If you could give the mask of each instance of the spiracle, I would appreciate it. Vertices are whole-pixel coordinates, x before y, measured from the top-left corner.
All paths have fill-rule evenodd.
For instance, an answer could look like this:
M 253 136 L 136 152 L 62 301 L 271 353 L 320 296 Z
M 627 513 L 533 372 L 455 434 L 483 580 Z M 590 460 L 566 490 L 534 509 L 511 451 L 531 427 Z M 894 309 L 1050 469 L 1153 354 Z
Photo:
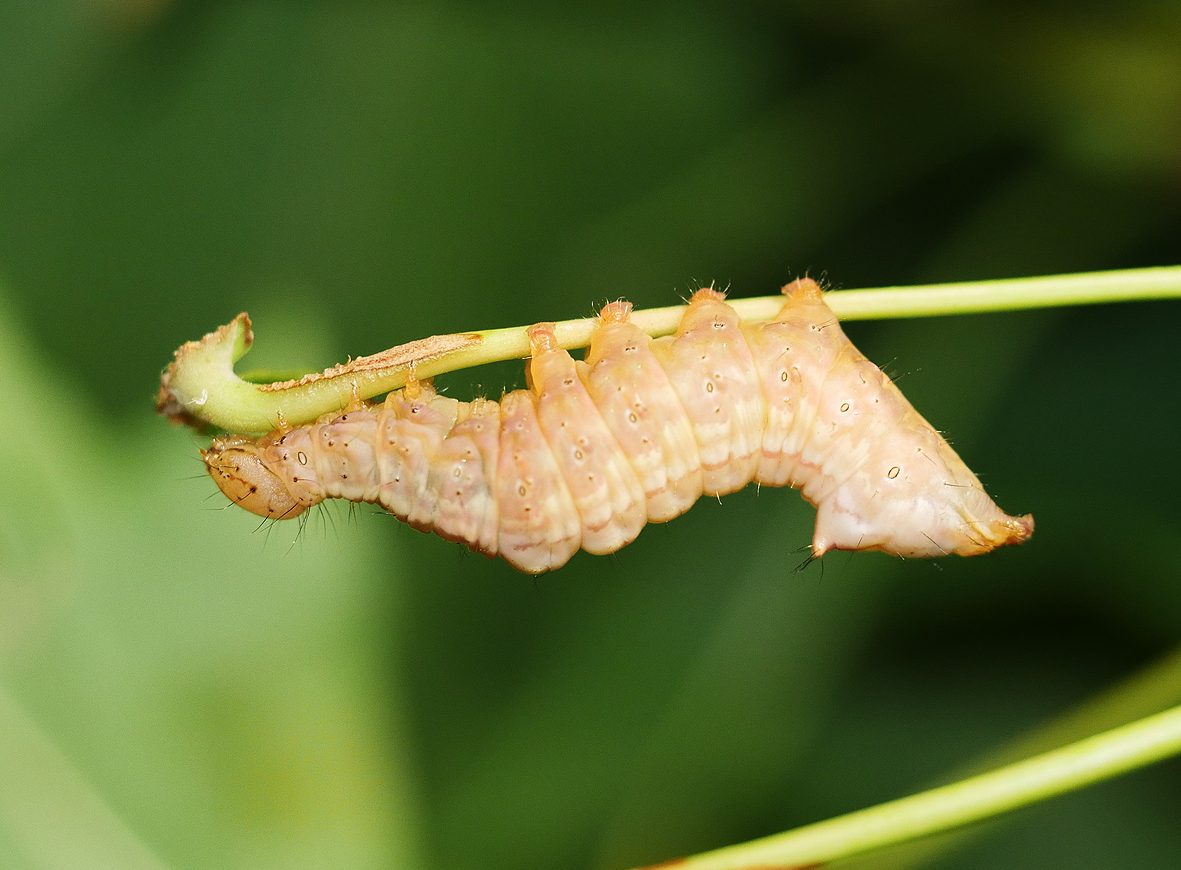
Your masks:
M 834 550 L 877 550 L 901 556 L 977 555 L 1030 537 L 1034 519 L 1005 515 L 942 436 L 914 409 L 888 377 L 848 341 L 815 281 L 801 278 L 784 288 L 786 303 L 774 320 L 743 324 L 720 292 L 706 287 L 693 295 L 676 334 L 655 340 L 629 322 L 631 305 L 616 301 L 602 308 L 585 360 L 576 360 L 556 342 L 552 323 L 530 328 L 529 389 L 510 391 L 497 402 L 481 398 L 468 403 L 437 394 L 429 384 L 411 384 L 377 404 L 365 405 L 311 425 L 279 429 L 257 439 L 236 435 L 217 438 L 203 454 L 208 471 L 225 494 L 247 510 L 272 519 L 292 518 L 328 497 L 378 504 L 416 528 L 436 533 L 535 574 L 559 568 L 580 548 L 594 554 L 612 553 L 634 540 L 647 522 L 665 522 L 687 511 L 702 495 L 721 496 L 750 484 L 796 488 L 817 508 L 812 557 Z

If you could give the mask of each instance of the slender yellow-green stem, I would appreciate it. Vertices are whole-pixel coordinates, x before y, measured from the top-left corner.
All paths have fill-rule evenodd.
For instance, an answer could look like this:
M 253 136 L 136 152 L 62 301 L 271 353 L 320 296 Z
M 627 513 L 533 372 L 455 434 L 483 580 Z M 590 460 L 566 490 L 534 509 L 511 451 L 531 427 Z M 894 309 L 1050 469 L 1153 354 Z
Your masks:
M 953 781 L 1034 755 L 1181 703 L 1181 647 L 1177 647 L 1161 659 L 1094 697 L 1067 713 L 1040 725 L 1026 734 L 982 756 L 944 777 L 942 781 Z M 860 870 L 908 870 L 925 865 L 934 858 L 958 847 L 971 838 L 984 833 L 984 826 L 958 829 L 839 862 L 839 867 Z
M 351 400 L 370 398 L 403 386 L 410 370 L 420 379 L 495 361 L 529 356 L 525 326 L 453 334 L 404 345 L 368 359 L 364 367 L 348 366 L 289 386 L 249 383 L 234 372 L 233 365 L 246 353 L 252 340 L 249 321 L 243 314 L 221 329 L 181 348 L 164 376 L 158 404 L 162 412 L 185 421 L 246 434 L 258 434 L 272 429 L 280 418 L 291 424 L 301 424 L 347 405 Z M 898 318 L 1017 310 L 1047 307 L 1181 297 L 1181 266 L 919 286 L 832 291 L 825 298 L 841 319 Z M 673 333 L 682 318 L 684 305 L 633 311 L 632 322 L 653 336 Z M 596 323 L 592 317 L 558 322 L 554 328 L 558 341 L 567 349 L 587 346 Z M 780 295 L 730 300 L 744 321 L 774 318 L 783 304 Z
M 660 865 L 685 870 L 747 870 L 814 866 L 965 825 L 1119 775 L 1181 753 L 1181 705 L 1158 714 L 1005 767 L 949 785 L 769 837 L 705 853 Z

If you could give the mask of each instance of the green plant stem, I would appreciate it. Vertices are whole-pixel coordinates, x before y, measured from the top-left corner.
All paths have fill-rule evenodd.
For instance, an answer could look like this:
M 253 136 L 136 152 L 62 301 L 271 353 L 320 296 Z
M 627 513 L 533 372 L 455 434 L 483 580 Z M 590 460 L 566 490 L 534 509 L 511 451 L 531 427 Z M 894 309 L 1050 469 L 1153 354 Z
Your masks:
M 1009 742 L 945 776 L 942 781 L 956 780 L 1013 762 L 1181 703 L 1181 646 L 1156 662 L 1062 715 Z M 984 826 L 959 829 L 840 862 L 842 868 L 865 870 L 911 870 L 962 845 L 969 838 L 985 833 Z
M 681 870 L 751 870 L 770 867 L 787 869 L 817 865 L 962 826 L 1119 775 L 1181 753 L 1181 705 L 1171 709 L 1032 758 L 945 786 L 779 834 L 686 858 L 671 864 Z
M 412 345 L 401 346 L 397 364 L 322 377 L 300 385 L 278 389 L 245 381 L 232 368 L 248 349 L 252 340 L 247 319 L 243 315 L 219 331 L 180 350 L 166 373 L 159 406 L 164 413 L 191 422 L 245 434 L 257 434 L 273 429 L 280 418 L 295 426 L 346 406 L 354 398 L 367 399 L 404 386 L 410 369 L 420 379 L 492 362 L 529 356 L 529 345 L 525 326 L 453 334 L 442 338 L 464 339 L 465 344 L 458 350 L 415 358 Z M 900 318 L 1005 311 L 1059 306 L 1181 298 L 1181 265 L 1107 272 L 943 284 L 900 288 L 876 288 L 830 292 L 825 298 L 840 319 Z M 684 305 L 633 311 L 632 322 L 653 336 L 674 333 L 683 315 Z M 731 304 L 745 321 L 767 320 L 777 315 L 783 304 L 781 295 L 731 300 Z M 561 345 L 570 349 L 587 346 L 596 324 L 594 317 L 558 322 L 554 331 Z

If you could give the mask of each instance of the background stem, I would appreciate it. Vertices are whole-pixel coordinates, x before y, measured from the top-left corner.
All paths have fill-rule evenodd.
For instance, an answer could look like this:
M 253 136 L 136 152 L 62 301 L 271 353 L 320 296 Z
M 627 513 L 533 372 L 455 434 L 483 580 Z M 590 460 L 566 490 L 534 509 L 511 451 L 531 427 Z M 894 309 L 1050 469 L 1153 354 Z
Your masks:
M 748 870 L 758 867 L 812 866 L 961 826 L 1134 770 L 1181 752 L 1181 705 L 1166 711 L 1011 765 L 949 785 L 783 833 L 687 858 L 674 865 L 685 870 Z
M 1161 659 L 1071 710 L 942 777 L 942 781 L 954 781 L 1032 756 L 1181 703 L 1181 647 L 1177 647 Z M 969 840 L 992 829 L 979 825 L 913 841 L 885 850 L 876 850 L 871 854 L 839 862 L 842 868 L 862 870 L 910 870 L 965 844 Z

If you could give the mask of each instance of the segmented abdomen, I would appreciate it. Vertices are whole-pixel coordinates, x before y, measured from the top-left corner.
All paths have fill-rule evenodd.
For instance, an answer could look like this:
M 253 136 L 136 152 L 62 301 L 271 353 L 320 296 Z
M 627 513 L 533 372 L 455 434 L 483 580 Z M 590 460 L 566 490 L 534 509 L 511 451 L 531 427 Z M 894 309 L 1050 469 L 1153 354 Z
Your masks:
M 876 549 L 904 556 L 973 555 L 1029 537 L 1033 519 L 1008 517 L 984 493 L 976 477 L 876 366 L 861 356 L 844 335 L 814 282 L 804 279 L 786 287 L 787 303 L 774 321 L 743 325 L 720 293 L 707 288 L 694 295 L 676 335 L 654 340 L 628 322 L 630 305 L 616 301 L 603 309 L 585 361 L 575 361 L 556 341 L 548 323 L 530 329 L 529 387 L 493 400 L 463 402 L 437 395 L 427 384 L 391 394 L 382 405 L 360 408 L 325 422 L 250 440 L 236 436 L 217 440 L 204 456 L 215 478 L 234 499 L 263 516 L 293 516 L 326 497 L 376 502 L 409 523 L 505 559 L 524 572 L 539 573 L 562 566 L 580 547 L 592 553 L 610 553 L 632 541 L 648 521 L 666 521 L 684 512 L 702 495 L 723 495 L 750 484 L 797 487 L 818 509 L 813 556 L 835 549 Z M 255 485 L 246 470 L 275 477 Z

